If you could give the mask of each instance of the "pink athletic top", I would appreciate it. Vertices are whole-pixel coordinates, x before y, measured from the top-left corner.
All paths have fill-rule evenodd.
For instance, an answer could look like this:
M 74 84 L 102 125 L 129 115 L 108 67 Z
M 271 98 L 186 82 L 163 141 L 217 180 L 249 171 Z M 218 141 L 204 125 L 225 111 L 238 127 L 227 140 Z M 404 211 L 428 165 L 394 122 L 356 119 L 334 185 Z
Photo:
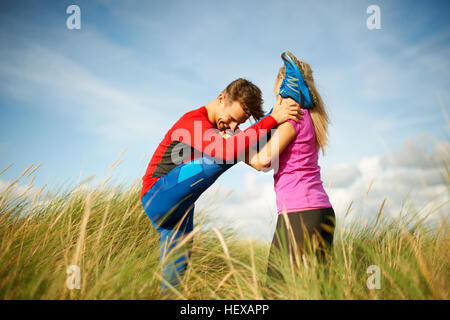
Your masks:
M 310 209 L 325 208 L 332 207 L 327 194 L 323 187 L 320 174 L 320 167 L 318 164 L 318 151 L 316 147 L 316 137 L 313 122 L 307 109 L 302 109 L 304 114 L 297 124 L 294 120 L 289 120 L 294 127 L 297 135 L 294 138 L 281 154 L 279 158 L 279 167 L 278 171 L 274 173 L 274 185 L 276 196 L 277 207 L 279 215 L 283 211 L 289 212 L 302 211 Z

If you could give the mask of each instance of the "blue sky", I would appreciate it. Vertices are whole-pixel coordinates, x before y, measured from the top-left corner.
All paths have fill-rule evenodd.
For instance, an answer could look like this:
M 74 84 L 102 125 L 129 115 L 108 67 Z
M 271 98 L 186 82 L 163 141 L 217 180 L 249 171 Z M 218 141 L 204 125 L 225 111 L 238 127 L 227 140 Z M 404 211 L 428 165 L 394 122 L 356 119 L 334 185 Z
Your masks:
M 262 88 L 266 111 L 275 101 L 272 88 L 275 76 L 281 64 L 281 51 L 289 50 L 312 66 L 317 86 L 325 101 L 331 118 L 329 147 L 326 156 L 319 159 L 321 167 L 338 173 L 344 168 L 358 167 L 366 157 L 380 157 L 420 141 L 430 153 L 440 141 L 448 142 L 448 125 L 445 119 L 450 101 L 450 3 L 446 1 L 143 1 L 16 1 L 1 1 L 0 11 L 0 170 L 13 164 L 0 178 L 12 182 L 28 165 L 41 163 L 34 183 L 36 187 L 58 188 L 61 183 L 71 184 L 93 175 L 101 182 L 107 175 L 109 167 L 124 148 L 123 161 L 114 171 L 114 181 L 133 182 L 142 177 L 153 151 L 171 125 L 185 112 L 211 102 L 231 80 L 244 76 Z M 246 188 L 242 178 L 252 170 L 244 165 L 238 165 L 221 178 L 217 184 L 240 192 Z M 71 3 L 81 7 L 81 30 L 68 30 L 66 9 Z M 367 6 L 377 4 L 381 10 L 381 31 L 366 28 Z M 271 174 L 258 174 L 259 183 L 271 184 Z

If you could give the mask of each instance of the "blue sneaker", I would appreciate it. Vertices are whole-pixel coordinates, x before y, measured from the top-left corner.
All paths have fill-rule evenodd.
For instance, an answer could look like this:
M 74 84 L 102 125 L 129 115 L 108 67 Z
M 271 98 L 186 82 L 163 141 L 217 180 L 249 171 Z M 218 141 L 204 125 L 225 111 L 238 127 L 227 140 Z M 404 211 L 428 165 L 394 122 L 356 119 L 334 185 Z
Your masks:
M 284 98 L 290 97 L 296 101 L 303 108 L 308 109 L 313 106 L 309 92 L 308 88 L 302 75 L 296 64 L 286 52 L 283 52 L 281 56 L 284 62 L 285 66 L 285 76 L 281 85 L 279 94 Z

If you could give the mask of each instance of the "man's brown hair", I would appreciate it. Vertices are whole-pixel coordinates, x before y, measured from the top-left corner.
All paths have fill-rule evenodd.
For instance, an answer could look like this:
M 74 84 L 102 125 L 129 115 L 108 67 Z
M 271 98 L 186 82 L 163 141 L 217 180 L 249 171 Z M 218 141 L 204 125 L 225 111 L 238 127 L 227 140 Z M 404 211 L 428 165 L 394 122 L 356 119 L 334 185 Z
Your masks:
M 225 98 L 227 102 L 231 102 L 238 101 L 242 106 L 244 110 L 248 117 L 253 116 L 254 120 L 258 120 L 264 116 L 264 112 L 262 108 L 263 101 L 262 96 L 261 90 L 255 85 L 251 82 L 242 78 L 240 78 L 230 83 L 223 91 Z

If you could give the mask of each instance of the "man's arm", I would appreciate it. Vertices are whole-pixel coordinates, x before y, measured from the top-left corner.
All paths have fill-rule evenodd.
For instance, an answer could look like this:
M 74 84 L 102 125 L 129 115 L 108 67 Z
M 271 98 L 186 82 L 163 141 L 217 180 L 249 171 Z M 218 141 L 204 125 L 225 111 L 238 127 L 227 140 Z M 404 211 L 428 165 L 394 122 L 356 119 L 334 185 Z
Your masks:
M 203 154 L 219 159 L 226 162 L 230 162 L 237 159 L 241 156 L 245 155 L 245 151 L 249 149 L 252 145 L 256 144 L 258 140 L 277 124 L 277 122 L 270 114 L 254 125 L 241 132 L 226 139 L 221 135 L 220 131 L 215 128 L 206 120 L 200 120 L 186 121 L 183 129 L 185 129 L 190 133 L 191 141 L 184 140 L 183 142 L 189 145 Z
M 184 125 L 192 137 L 191 141 L 183 141 L 201 152 L 210 156 L 229 162 L 245 156 L 245 152 L 249 150 L 250 146 L 255 145 L 260 138 L 271 130 L 275 126 L 288 120 L 293 120 L 297 122 L 302 113 L 299 106 L 291 99 L 283 99 L 281 103 L 271 114 L 266 116 L 255 124 L 236 135 L 225 139 L 220 134 L 217 129 L 213 128 L 209 121 L 203 120 L 186 121 Z

